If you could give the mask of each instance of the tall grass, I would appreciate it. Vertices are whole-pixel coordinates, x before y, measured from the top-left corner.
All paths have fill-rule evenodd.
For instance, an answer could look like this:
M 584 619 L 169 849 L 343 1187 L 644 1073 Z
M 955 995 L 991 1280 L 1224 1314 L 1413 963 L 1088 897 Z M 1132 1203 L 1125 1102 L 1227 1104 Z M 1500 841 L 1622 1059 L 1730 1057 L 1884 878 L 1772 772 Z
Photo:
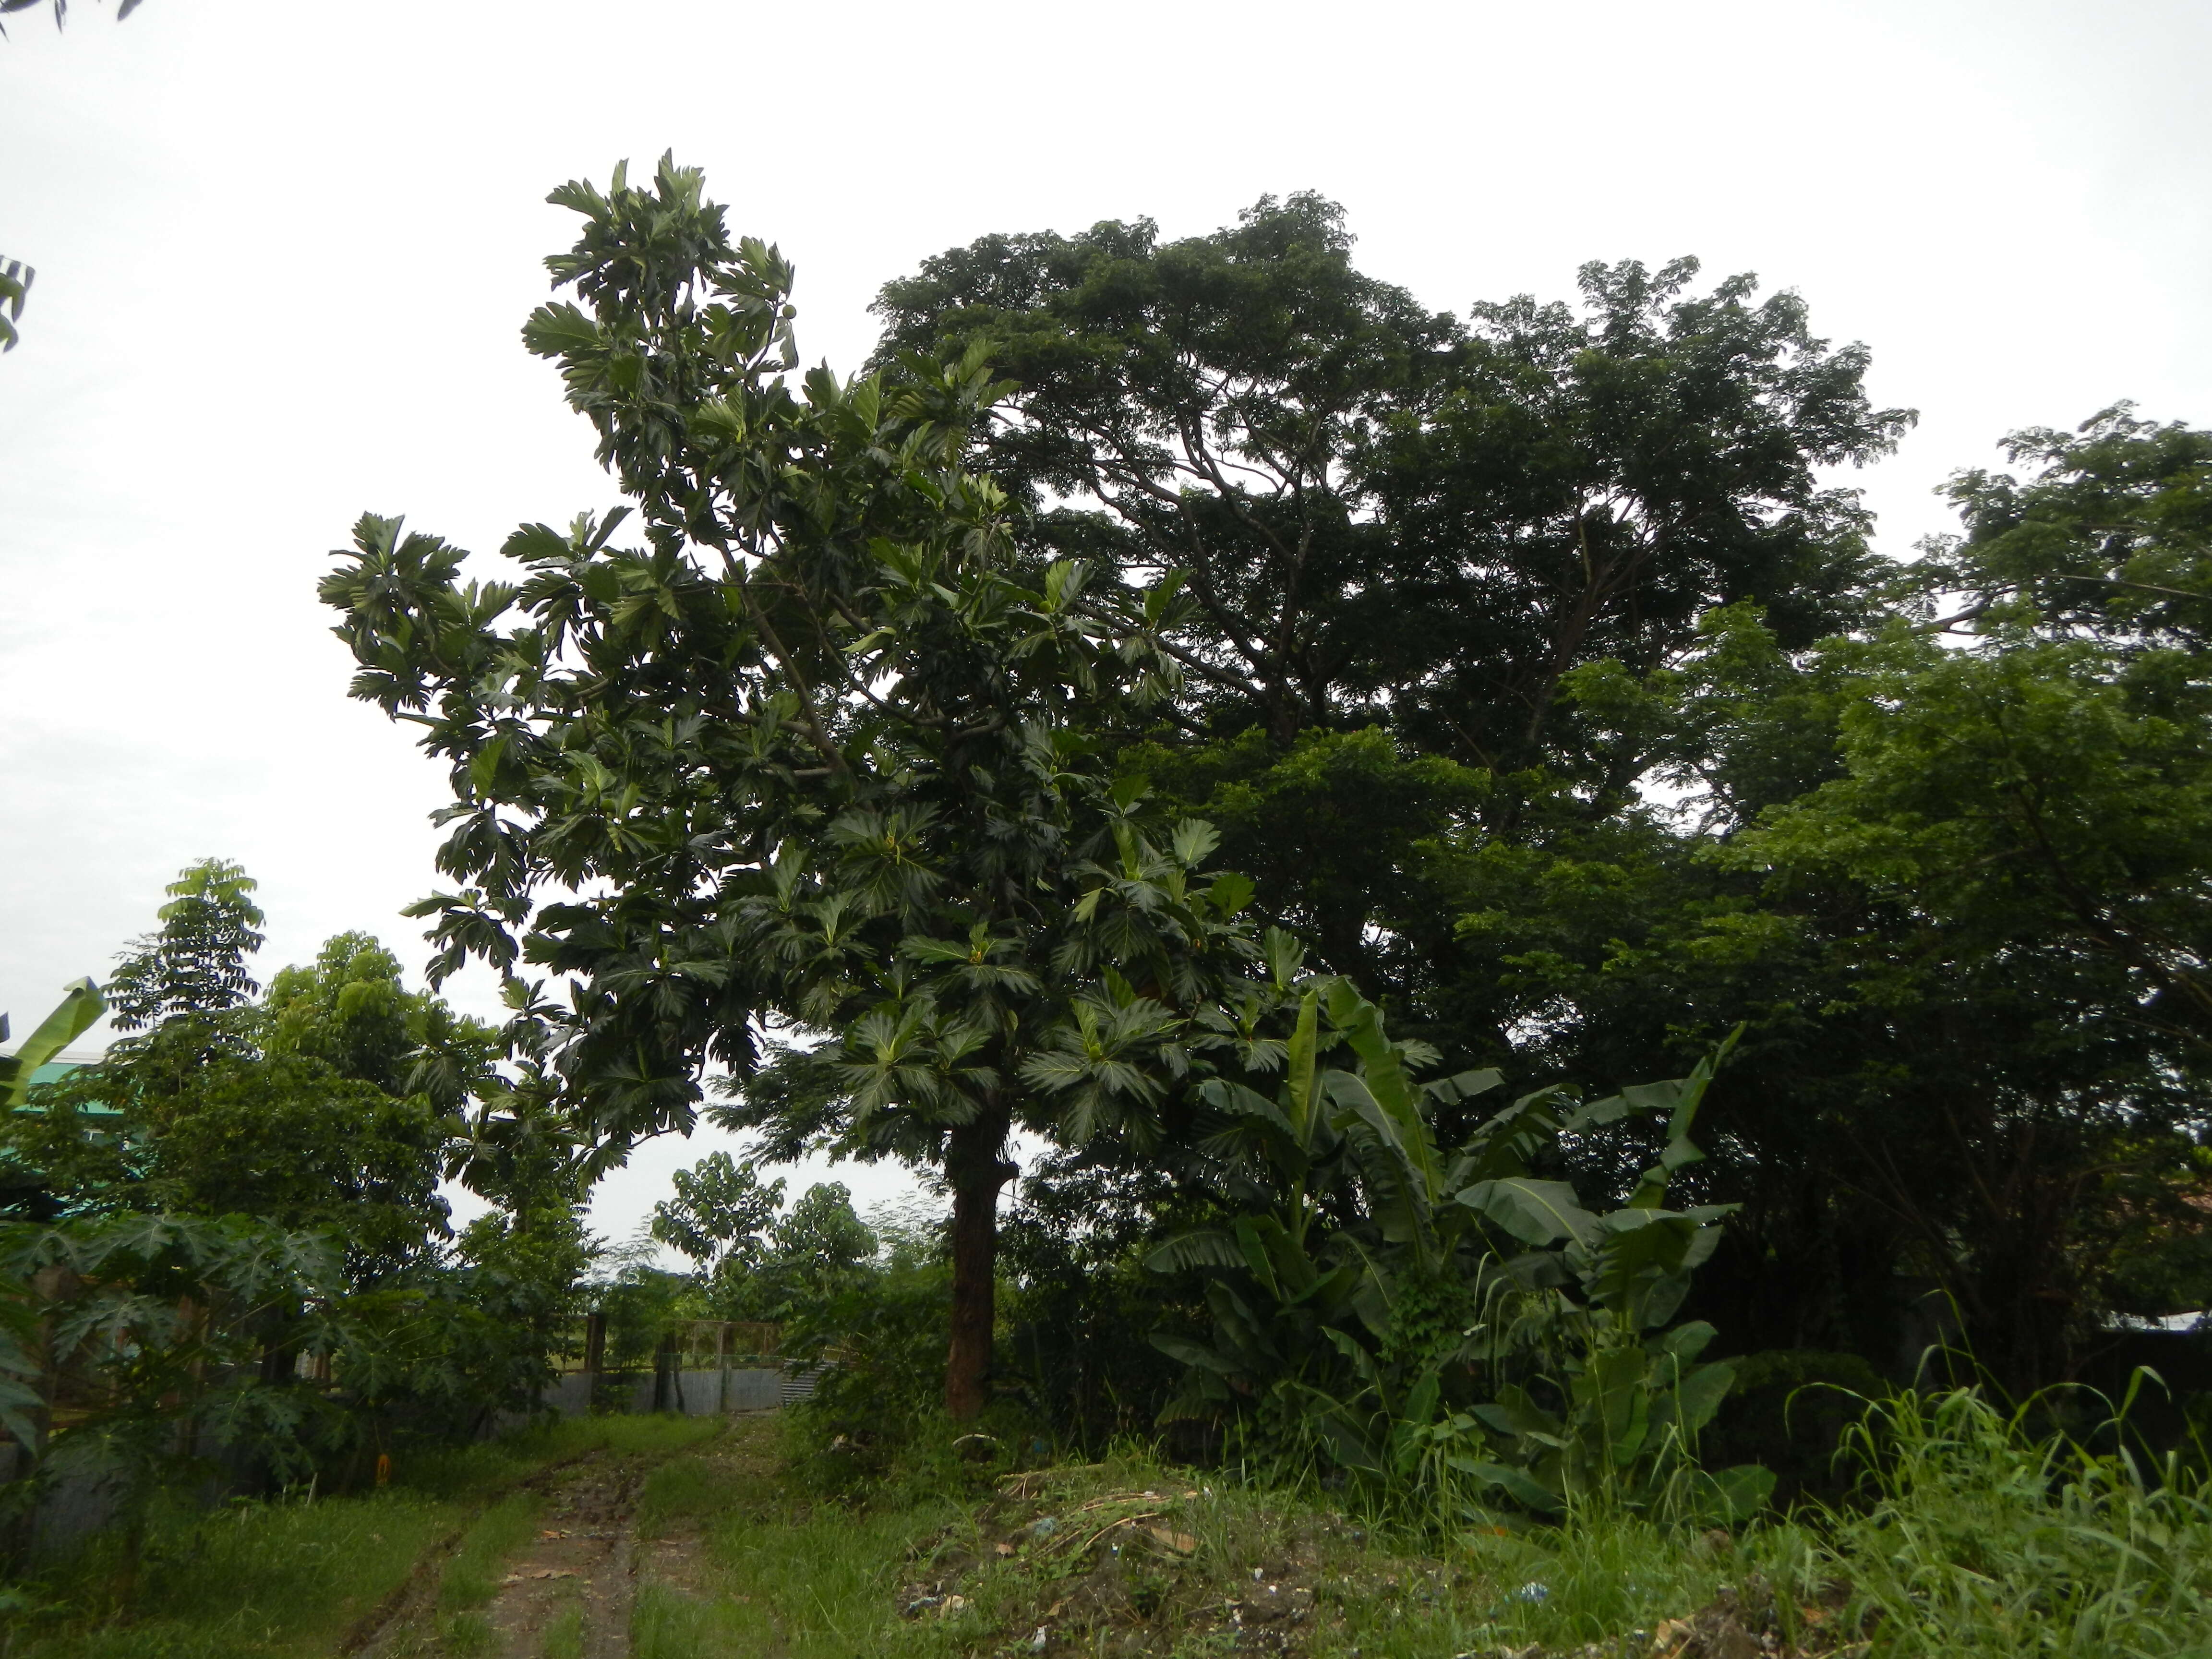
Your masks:
M 2212 1495 L 2203 1475 L 2171 1454 L 2150 1467 L 2127 1449 L 2099 1454 L 2062 1434 L 2034 1435 L 2026 1425 L 2039 1401 L 2008 1413 L 1971 1389 L 1871 1403 L 1849 1441 L 1867 1472 L 1869 1504 L 1826 1515 L 1828 1569 L 1852 1589 L 1853 1606 L 1876 1624 L 1881 1651 L 1905 1659 L 1972 1659 L 2027 1654 L 2118 1659 L 2212 1653 Z
M 1972 1388 L 1868 1401 L 1843 1449 L 1861 1475 L 1856 1501 L 1768 1517 L 1730 1534 L 1585 1508 L 1560 1527 L 1522 1534 L 1462 1533 L 1456 1541 L 1476 1591 L 1415 1621 L 1420 1631 L 1367 1631 L 1360 1644 L 1369 1656 L 1423 1652 L 1423 1639 L 1557 1650 L 1632 1638 L 1731 1594 L 1755 1632 L 1821 1653 L 1859 1643 L 1881 1659 L 2212 1659 L 2212 1486 L 2178 1454 L 2153 1459 L 2129 1450 L 2118 1419 L 2101 1426 L 2121 1449 L 2103 1452 L 2032 1425 L 2051 1413 L 2047 1399 L 2008 1411 Z

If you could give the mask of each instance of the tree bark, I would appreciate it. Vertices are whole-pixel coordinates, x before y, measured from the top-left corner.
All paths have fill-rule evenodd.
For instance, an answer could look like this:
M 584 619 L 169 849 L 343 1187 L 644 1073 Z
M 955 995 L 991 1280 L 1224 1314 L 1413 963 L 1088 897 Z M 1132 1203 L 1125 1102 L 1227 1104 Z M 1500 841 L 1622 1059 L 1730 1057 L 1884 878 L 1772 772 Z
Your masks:
M 1004 1114 L 994 1114 L 950 1131 L 945 1171 L 953 1189 L 952 1245 L 953 1274 L 951 1336 L 945 1388 L 945 1411 L 956 1421 L 973 1421 L 987 1404 L 995 1321 L 996 1209 L 1000 1188 L 1018 1171 L 1003 1155 L 1010 1123 Z

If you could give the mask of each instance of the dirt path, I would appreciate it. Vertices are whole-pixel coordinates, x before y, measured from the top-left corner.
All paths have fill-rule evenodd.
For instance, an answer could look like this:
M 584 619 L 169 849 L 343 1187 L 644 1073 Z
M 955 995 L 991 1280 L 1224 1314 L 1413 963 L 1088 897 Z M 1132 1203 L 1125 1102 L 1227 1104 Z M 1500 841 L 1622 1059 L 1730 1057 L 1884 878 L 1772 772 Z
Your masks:
M 517 1489 L 538 1493 L 542 1500 L 531 1535 L 500 1563 L 489 1601 L 465 1613 L 476 1635 L 460 1644 L 475 1659 L 628 1659 L 629 1615 L 637 1583 L 636 1504 L 650 1473 L 668 1458 L 599 1450 L 529 1477 Z M 409 1581 L 339 1651 L 364 1659 L 425 1659 L 461 1650 L 441 1635 L 441 1589 L 465 1534 L 457 1533 L 425 1556 Z
M 643 1459 L 592 1459 L 551 1490 L 537 1538 L 509 1559 L 496 1595 L 484 1613 L 496 1638 L 494 1651 L 510 1659 L 532 1659 L 564 1650 L 580 1659 L 627 1659 L 629 1611 L 634 1592 L 632 1523 L 637 1495 L 651 1467 Z

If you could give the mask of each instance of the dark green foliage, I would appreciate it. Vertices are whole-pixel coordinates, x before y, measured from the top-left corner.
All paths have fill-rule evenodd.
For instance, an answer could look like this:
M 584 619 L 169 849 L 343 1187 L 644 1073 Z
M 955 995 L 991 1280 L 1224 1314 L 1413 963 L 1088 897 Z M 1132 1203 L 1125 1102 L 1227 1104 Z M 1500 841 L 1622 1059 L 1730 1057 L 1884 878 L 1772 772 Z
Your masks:
M 1771 801 L 1719 854 L 1723 868 L 1757 877 L 1727 949 L 1765 985 L 1749 1038 L 1753 1061 L 1812 1074 L 1792 1091 L 1824 1108 L 1792 1148 L 1754 1125 L 1771 1164 L 1805 1159 L 1802 1180 L 1859 1194 L 1863 1256 L 1913 1270 L 1957 1303 L 1978 1357 L 2015 1389 L 2070 1371 L 2114 1304 L 2154 1313 L 2203 1305 L 2212 1280 L 2148 1267 L 2153 1256 L 2185 1263 L 2201 1230 L 2202 1079 L 2207 1051 L 2205 849 L 2212 845 L 2212 687 L 2189 589 L 2203 586 L 2208 439 L 2111 414 L 2075 438 L 2024 434 L 2014 452 L 2045 464 L 2031 483 L 1966 474 L 1956 483 L 1971 533 L 1936 550 L 1918 585 L 1970 595 L 1968 648 L 1943 649 L 1923 630 L 1832 647 L 1802 666 L 1769 662 L 1736 696 L 1766 698 L 1780 684 L 1827 734 L 1832 770 L 1791 799 Z M 1693 988 L 1700 973 L 1674 943 L 1638 971 Z
M 1426 1049 L 1387 1040 L 1377 1009 L 1336 979 L 1303 989 L 1287 1041 L 1268 1040 L 1255 1020 L 1239 1043 L 1249 1081 L 1211 1079 L 1200 1091 L 1212 1113 L 1197 1127 L 1234 1219 L 1170 1239 L 1149 1257 L 1158 1272 L 1200 1272 L 1212 1331 L 1207 1342 L 1160 1332 L 1153 1342 L 1190 1368 L 1165 1416 L 1229 1419 L 1249 1454 L 1287 1471 L 1323 1462 L 1395 1492 L 1451 1505 L 1457 1492 L 1488 1491 L 1547 1515 L 1592 1502 L 1727 1515 L 1755 1510 L 1772 1481 L 1756 1468 L 1702 1474 L 1695 1442 L 1730 1386 L 1730 1366 L 1697 1363 L 1713 1328 L 1673 1323 L 1697 1268 L 1717 1245 L 1723 1207 L 1663 1208 L 1674 1175 L 1703 1158 L 1687 1137 L 1715 1062 L 1674 1083 L 1643 1085 L 1583 1106 L 1555 1085 L 1488 1115 L 1455 1152 L 1439 1147 L 1432 1121 L 1439 1104 L 1459 1104 L 1498 1087 L 1494 1072 L 1413 1083 Z M 1619 1210 L 1594 1212 L 1539 1165 L 1563 1141 L 1657 1112 L 1668 1115 L 1663 1141 Z M 1278 996 L 1291 992 L 1296 954 L 1271 935 Z M 1252 1085 L 1279 1071 L 1283 1079 L 1272 1101 Z M 1348 1050 L 1349 1066 L 1322 1065 L 1331 1049 Z
M 852 1210 L 848 1189 L 841 1182 L 811 1185 L 769 1228 L 766 1248 L 757 1267 L 748 1273 L 721 1273 L 709 1297 L 710 1304 L 720 1316 L 765 1321 L 807 1321 L 812 1310 L 828 1303 L 865 1275 L 877 1253 L 878 1239 Z
M 69 1214 L 112 1213 L 125 1209 L 255 1217 L 290 1231 L 319 1231 L 343 1240 L 349 1278 L 362 1284 L 400 1269 L 445 1231 L 445 1205 L 435 1191 L 446 1126 L 419 1098 L 398 1098 L 314 1063 L 286 1057 L 217 1054 L 192 1067 L 175 1092 L 154 1095 L 131 1058 L 86 1067 L 40 1093 L 40 1115 L 9 1134 L 9 1144 L 46 1171 L 50 1188 Z M 117 1126 L 106 1127 L 89 1109 L 119 1098 L 131 1101 Z M 143 1054 L 149 1071 L 165 1060 L 157 1039 Z
M 951 1262 L 943 1237 L 923 1236 L 895 1239 L 881 1264 L 836 1283 L 829 1295 L 810 1304 L 784 1334 L 785 1354 L 802 1362 L 835 1360 L 817 1377 L 814 1393 L 801 1408 L 805 1437 L 819 1449 L 813 1476 L 832 1490 L 848 1492 L 881 1476 L 920 1441 L 941 1442 L 945 1332 L 952 1298 Z M 993 1423 L 1004 1412 L 991 1410 Z
M 403 990 L 397 962 L 364 935 L 332 939 L 314 969 L 285 969 L 265 1002 L 255 1003 L 247 959 L 261 940 L 251 879 L 234 866 L 210 860 L 183 872 L 161 913 L 163 927 L 126 956 L 112 988 L 131 1036 L 114 1044 L 104 1059 L 37 1090 L 28 1109 L 10 1113 L 0 1136 L 31 1182 L 13 1189 L 13 1212 L 38 1219 L 148 1212 L 189 1216 L 240 1215 L 288 1231 L 323 1233 L 341 1245 L 349 1282 L 363 1286 L 421 1262 L 446 1231 L 446 1206 L 435 1189 L 451 1123 L 436 1104 L 405 1086 L 416 1057 L 478 1040 L 434 999 Z
M 127 1599 L 149 1506 L 160 1490 L 199 1483 L 216 1472 L 277 1482 L 307 1474 L 330 1411 L 316 1391 L 298 1386 L 291 1364 L 301 1352 L 328 1352 L 336 1344 L 332 1304 L 341 1286 L 336 1252 L 325 1240 L 244 1218 L 122 1213 L 56 1228 L 14 1224 L 0 1240 L 0 1270 L 41 1318 L 40 1355 L 56 1381 L 57 1404 L 72 1407 L 47 1437 L 15 1431 L 41 1452 L 37 1480 L 88 1477 L 108 1484 L 125 1541 L 120 1592 Z
M 497 1036 L 402 985 L 398 962 L 363 934 L 332 939 L 312 968 L 285 969 L 258 1002 L 246 963 L 259 937 L 250 881 L 235 866 L 210 862 L 183 872 L 158 933 L 140 943 L 120 975 L 141 1030 L 9 1111 L 0 1135 L 18 1174 L 9 1192 L 12 1215 L 54 1225 L 21 1229 L 18 1268 L 52 1267 L 36 1294 L 123 1343 L 86 1349 L 95 1417 L 141 1453 L 205 1419 L 234 1477 L 270 1480 L 317 1464 L 359 1478 L 366 1453 L 402 1437 L 472 1435 L 497 1412 L 530 1409 L 580 1309 L 577 1285 L 591 1255 L 577 1217 L 573 1142 L 561 1139 L 550 1163 L 504 1132 L 514 1085 L 489 1069 Z M 438 1182 L 445 1166 L 466 1167 L 509 1205 L 471 1225 L 453 1256 Z M 292 1373 L 301 1354 L 319 1355 L 337 1395 Z M 255 1388 L 232 1399 L 216 1386 L 238 1364 Z M 467 1139 L 456 1108 L 472 1092 L 483 1099 Z M 165 1381 L 181 1365 L 203 1381 L 179 1393 Z M 64 1323 L 63 1359 L 88 1339 Z M 65 1020 L 82 1029 L 94 995 Z M 0 1371 L 28 1374 L 16 1364 L 0 1350 Z
M 692 1277 L 655 1267 L 641 1252 L 623 1261 L 630 1252 L 617 1250 L 614 1271 L 586 1288 L 586 1301 L 606 1320 L 605 1371 L 625 1374 L 653 1370 L 682 1321 L 708 1316 L 699 1285 Z M 626 1380 L 611 1383 L 611 1390 L 626 1397 L 629 1390 Z
M 1261 205 L 1216 235 L 1163 244 L 1146 223 L 978 241 L 884 290 L 886 349 L 982 342 L 1020 388 L 976 446 L 1025 511 L 1013 527 L 1024 547 L 1191 574 L 1162 637 L 1186 669 L 1171 715 L 1125 729 L 1127 761 L 1216 823 L 1266 913 L 1295 926 L 1447 1060 L 1583 1083 L 1665 1073 L 1741 1023 L 1743 1064 L 1714 1091 L 1698 1196 L 1744 1206 L 1695 1303 L 1734 1346 L 1850 1348 L 1887 1368 L 1910 1364 L 1915 1304 L 1933 1286 L 1960 1301 L 1983 1357 L 2015 1385 L 2068 1373 L 2111 1306 L 2203 1306 L 2189 1206 L 2205 1032 L 2202 672 L 2212 437 L 2110 410 L 2073 434 L 2031 431 L 2013 442 L 2034 477 L 1963 473 L 1953 487 L 1968 531 L 1904 574 L 1869 558 L 1862 509 L 1820 469 L 1881 454 L 1909 418 L 1866 404 L 1863 350 L 1819 343 L 1794 295 L 1759 301 L 1741 277 L 1698 291 L 1692 265 L 1586 267 L 1582 311 L 1518 300 L 1445 318 L 1357 270 L 1335 210 L 1309 197 Z M 1580 1179 L 1615 1181 L 1601 1152 L 1576 1148 Z M 1939 645 L 1941 627 L 1976 630 L 1965 653 Z
M 1009 416 L 978 434 L 982 460 L 1030 511 L 1017 527 L 1026 546 L 1107 562 L 1133 581 L 1189 572 L 1163 641 L 1188 672 L 1175 748 L 1194 770 L 1186 798 L 1227 827 L 1238 815 L 1206 782 L 1297 797 L 1295 814 L 1238 823 L 1229 859 L 1259 877 L 1267 904 L 1312 933 L 1328 966 L 1370 985 L 1425 990 L 1451 957 L 1407 842 L 1434 832 L 1464 800 L 1431 757 L 1507 777 L 1542 766 L 1604 811 L 1618 811 L 1647 756 L 1581 714 L 1562 688 L 1576 667 L 1614 659 L 1648 673 L 1689 649 L 1704 610 L 1747 599 L 1766 608 L 1795 647 L 1866 613 L 1864 519 L 1851 493 L 1821 487 L 1815 469 L 1884 453 L 1911 417 L 1869 407 L 1861 387 L 1866 353 L 1814 339 L 1795 295 L 1755 302 L 1749 276 L 1691 294 L 1697 263 L 1583 268 L 1583 312 L 1519 298 L 1456 319 L 1357 270 L 1340 209 L 1305 195 L 1260 204 L 1216 234 L 1162 245 L 1151 222 L 1103 223 L 1080 236 L 996 236 L 939 256 L 884 290 L 884 355 L 941 343 L 981 346 L 1017 386 Z M 1333 779 L 1299 748 L 1304 733 L 1356 733 L 1370 726 L 1390 735 L 1386 749 Z M 1486 825 L 1511 826 L 1510 795 Z M 1382 844 L 1364 841 L 1381 809 Z
M 1164 1279 L 1145 1267 L 1145 1257 L 1170 1236 L 1224 1218 L 1221 1201 L 1199 1181 L 1178 1177 L 1159 1164 L 1132 1170 L 1102 1164 L 1079 1153 L 1054 1153 L 1034 1164 L 1004 1224 L 1001 1259 L 1007 1290 L 997 1376 L 1059 1443 L 1097 1456 L 1118 1442 L 1150 1439 L 1161 1432 L 1161 1411 L 1178 1389 L 1184 1368 L 1151 1343 L 1153 1331 L 1194 1325 L 1206 1316 L 1202 1297 L 1192 1284 Z M 1170 1444 L 1187 1454 L 1205 1456 L 1219 1451 L 1219 1437 L 1211 1426 L 1181 1421 L 1164 1425 Z
M 1884 1377 L 1862 1357 L 1851 1353 L 1818 1350 L 1778 1350 L 1747 1354 L 1732 1361 L 1736 1377 L 1723 1411 L 1705 1437 L 1703 1449 L 1710 1462 L 1720 1464 L 1755 1463 L 1772 1470 L 1777 1477 L 1776 1502 L 1784 1505 L 1802 1498 L 1838 1504 L 1848 1500 L 1853 1474 L 1849 1460 L 1841 1456 L 1845 1434 L 1863 1417 L 1869 1402 L 1884 1399 L 1893 1391 Z

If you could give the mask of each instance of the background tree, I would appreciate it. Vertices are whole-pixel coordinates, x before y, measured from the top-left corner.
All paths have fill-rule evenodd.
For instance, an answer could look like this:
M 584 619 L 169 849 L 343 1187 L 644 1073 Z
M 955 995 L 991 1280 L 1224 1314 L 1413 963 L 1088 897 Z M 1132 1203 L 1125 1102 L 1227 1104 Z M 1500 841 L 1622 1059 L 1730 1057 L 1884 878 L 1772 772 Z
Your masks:
M 1860 988 L 1833 975 L 1837 1010 L 1887 1006 L 1893 1029 L 1944 1011 L 1942 1054 L 1911 1068 L 1943 1088 L 1913 1088 L 1919 1126 L 1850 1166 L 1850 1184 L 1896 1218 L 1918 1263 L 1959 1303 L 1983 1357 L 2021 1382 L 2066 1372 L 2094 1342 L 2106 1311 L 2150 1287 L 2136 1263 L 2154 1237 L 2189 1255 L 2207 1121 L 2202 1101 L 2212 1009 L 2212 659 L 2203 649 L 2212 592 L 2212 436 L 2110 410 L 2075 434 L 2018 434 L 2011 453 L 2043 464 L 2031 482 L 1968 472 L 1954 482 L 1969 533 L 1936 548 L 1914 578 L 1921 612 L 1972 630 L 1961 650 L 1901 629 L 1853 677 L 1835 720 L 1838 775 L 1765 814 L 1725 855 L 1738 868 L 1762 872 L 1777 911 L 1825 913 L 1821 949 Z M 2166 1279 L 2163 1295 L 2194 1309 L 2212 1289 L 2200 1263 L 2193 1286 Z
M 720 1152 L 673 1176 L 677 1197 L 655 1204 L 651 1236 L 698 1261 L 706 1307 L 714 1318 L 778 1322 L 806 1316 L 860 1276 L 877 1254 L 878 1239 L 852 1209 L 849 1188 L 838 1182 L 812 1184 L 786 1210 L 782 1179 L 763 1184 L 750 1162 L 740 1165 Z
M 715 1152 L 690 1170 L 677 1170 L 672 1178 L 675 1197 L 655 1203 L 650 1226 L 651 1237 L 681 1251 L 712 1275 L 727 1262 L 744 1268 L 757 1263 L 764 1250 L 766 1237 L 781 1209 L 786 1183 L 781 1179 L 763 1184 L 752 1163 L 738 1164 L 726 1152 Z
M 1982 1359 L 2021 1387 L 2072 1374 L 2102 1346 L 2107 1312 L 2193 1310 L 2212 1294 L 2197 1243 L 2203 1056 L 2192 986 L 2203 921 L 2202 637 L 2203 435 L 2112 411 L 2072 435 L 2022 434 L 2014 453 L 2043 463 L 2031 481 L 1964 473 L 1954 485 L 1969 530 L 1899 577 L 1883 626 L 1791 653 L 1746 609 L 1709 616 L 1704 650 L 1672 672 L 1638 678 L 1600 665 L 1572 687 L 1590 711 L 1662 735 L 1668 775 L 1686 797 L 1679 830 L 1615 840 L 1602 859 L 1465 845 L 1462 929 L 1491 956 L 1540 1053 L 1566 1066 L 1627 1063 L 1681 1025 L 1734 1017 L 1750 1022 L 1737 1078 L 1716 1090 L 1708 1189 L 1746 1206 L 1700 1287 L 1701 1309 L 1726 1331 L 1775 1346 L 1848 1347 L 1905 1368 L 1938 1327 L 1911 1310 L 1931 1289 L 1957 1304 Z
M 448 1110 L 408 1085 L 416 1056 L 441 1048 L 480 1050 L 489 1036 L 458 1020 L 436 1000 L 404 989 L 396 961 L 364 935 L 343 935 L 327 945 L 314 969 L 285 969 L 267 1000 L 257 1002 L 249 958 L 262 942 L 252 878 L 235 865 L 209 860 L 182 872 L 161 913 L 161 927 L 126 952 L 108 990 L 118 1024 L 132 1032 L 103 1058 L 34 1091 L 33 1110 L 13 1115 L 0 1133 L 39 1182 L 11 1194 L 17 1214 L 42 1218 L 139 1212 L 246 1217 L 294 1232 L 324 1231 L 341 1244 L 349 1282 L 364 1285 L 402 1271 L 446 1236 L 447 1206 L 436 1190 L 446 1145 L 456 1125 Z
M 251 896 L 258 885 L 238 865 L 209 859 L 187 867 L 166 890 L 171 900 L 157 912 L 161 929 L 135 942 L 106 988 L 115 1025 L 123 1031 L 140 1031 L 178 1019 L 208 1020 L 245 1005 L 261 989 L 248 971 L 248 959 L 265 940 L 259 929 L 265 918 Z

